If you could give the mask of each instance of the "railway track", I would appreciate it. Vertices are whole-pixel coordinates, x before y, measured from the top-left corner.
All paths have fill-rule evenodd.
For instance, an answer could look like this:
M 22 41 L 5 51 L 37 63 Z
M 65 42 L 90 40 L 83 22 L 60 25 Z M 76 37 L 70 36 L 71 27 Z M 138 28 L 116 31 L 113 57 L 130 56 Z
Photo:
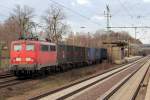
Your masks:
M 4 73 L 6 74 L 1 74 L 0 77 L 0 79 L 10 77 L 14 76 L 10 73 Z
M 0 89 L 5 89 L 3 88 L 11 87 L 15 85 L 20 84 L 28 80 L 20 80 L 16 77 L 9 73 L 4 73 L 0 75 Z
M 111 100 L 135 100 L 136 95 L 137 96 L 140 86 L 140 85 L 142 82 L 147 73 L 148 69 L 149 69 L 150 61 L 148 62 L 140 68 L 137 69 L 139 70 L 136 70 L 123 79 L 117 84 L 108 91 L 101 97 L 98 99 Z M 139 79 L 136 79 L 137 78 Z
M 149 58 L 150 57 L 146 57 L 144 58 L 143 58 L 132 63 L 119 68 L 114 69 L 104 73 L 88 78 L 84 80 L 82 80 L 78 82 L 71 84 L 67 86 L 62 87 L 52 91 L 48 91 L 47 93 L 44 93 L 40 95 L 30 98 L 30 100 L 38 100 L 36 99 L 46 100 L 50 99 L 55 100 L 65 100 L 63 99 L 73 100 L 77 99 L 80 100 L 87 99 L 85 100 L 89 100 L 92 98 L 85 97 L 87 98 L 83 98 L 81 97 L 80 99 L 80 94 L 84 94 L 87 90 L 89 90 L 93 87 L 97 86 L 98 84 L 102 84 L 102 82 L 106 81 L 113 77 L 117 76 L 119 73 L 119 75 L 123 73 L 124 71 L 124 73 L 131 72 L 127 74 L 135 73 L 146 63 Z
M 15 77 L 10 77 L 6 78 L 0 79 L 0 89 L 4 89 L 10 87 L 16 86 L 24 83 L 27 82 L 34 81 L 31 79 L 19 79 Z
M 141 84 L 144 80 L 145 76 L 146 76 L 150 66 L 148 65 L 150 65 L 150 61 L 147 62 L 147 63 L 136 71 L 132 73 L 132 74 L 125 78 L 119 83 L 111 89 L 110 90 L 107 94 L 108 95 L 102 96 L 104 97 L 100 99 L 109 100 L 121 100 L 119 99 L 124 100 L 135 100 L 135 97 L 136 99 L 138 93 L 141 86 Z
M 137 93 L 135 95 L 135 100 L 139 100 L 146 99 L 146 94 L 149 94 L 150 92 L 146 91 L 148 90 L 148 88 L 150 77 L 150 66 L 145 73 L 145 75 L 144 75 L 142 80 L 141 80 L 140 84 L 137 89 Z M 149 100 L 148 98 L 147 100 Z
M 9 86 L 11 86 L 15 85 L 22 82 L 20 81 L 22 80 L 17 80 L 17 78 L 13 76 L 9 77 L 5 77 L 4 79 L 4 77 L 0 79 L 0 89 L 5 88 Z
M 15 82 L 17 78 L 12 75 L 12 74 L 8 72 L 4 72 L 0 74 L 0 89 L 3 88 L 8 87 L 6 86 L 10 86 L 14 84 L 15 84 Z

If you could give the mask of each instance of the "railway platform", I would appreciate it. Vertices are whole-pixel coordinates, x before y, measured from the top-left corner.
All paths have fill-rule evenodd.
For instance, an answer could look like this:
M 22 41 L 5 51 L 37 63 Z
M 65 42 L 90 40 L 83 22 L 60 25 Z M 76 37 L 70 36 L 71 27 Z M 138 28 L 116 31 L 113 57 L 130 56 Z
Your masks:
M 150 77 L 149 75 L 149 80 L 146 93 L 145 100 L 150 100 Z
M 140 84 L 146 73 L 149 67 L 150 63 L 150 59 L 149 57 L 145 57 L 135 62 L 124 66 L 120 68 L 116 69 L 113 70 L 97 76 L 93 77 L 89 79 L 70 86 L 65 87 L 57 90 L 48 92 L 44 94 L 42 94 L 36 97 L 31 98 L 30 100 L 38 100 L 36 99 L 45 100 L 50 100 L 48 99 L 57 100 L 106 100 L 110 99 L 114 100 L 120 100 L 122 96 L 122 93 L 125 94 L 123 93 L 127 94 L 123 96 L 127 97 L 125 100 L 131 99 L 129 97 L 133 98 L 136 93 L 137 89 L 140 85 Z M 120 82 L 122 83 L 117 86 L 115 85 L 119 83 Z M 121 91 L 120 89 L 121 89 L 125 92 L 118 92 Z M 130 92 L 126 92 L 126 90 L 130 90 Z M 113 99 L 113 96 L 116 96 L 115 99 Z M 130 87 L 131 85 L 129 84 L 132 84 L 132 90 L 131 87 Z M 135 82 L 134 83 L 134 84 L 131 83 Z M 121 94 L 120 95 L 120 96 L 117 95 Z M 110 90 L 111 88 L 111 91 L 109 91 Z M 108 94 L 108 90 L 109 92 Z M 115 86 L 117 87 L 114 87 Z

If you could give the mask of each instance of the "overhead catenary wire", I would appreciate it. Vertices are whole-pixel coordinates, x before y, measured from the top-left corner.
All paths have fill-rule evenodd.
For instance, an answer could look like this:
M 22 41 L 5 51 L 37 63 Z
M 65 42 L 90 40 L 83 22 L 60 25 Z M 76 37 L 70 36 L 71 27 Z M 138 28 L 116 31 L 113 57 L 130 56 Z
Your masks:
M 64 8 L 77 15 L 85 19 L 94 24 L 101 26 L 101 24 L 91 20 L 91 18 L 84 15 L 68 7 L 67 7 L 63 4 L 53 0 L 49 0 L 52 2 Z M 1 6 L 9 10 L 13 10 L 12 9 L 6 6 L 0 4 L 0 6 Z M 9 16 L 4 16 L 7 17 Z
M 142 23 L 141 17 L 142 18 L 144 17 L 141 15 L 136 15 L 138 16 L 132 15 L 128 9 L 129 8 L 125 8 L 127 7 L 119 0 L 118 0 L 119 2 L 126 12 L 131 18 L 132 20 L 134 17 L 135 16 L 136 19 L 138 19 L 138 24 L 142 24 L 140 25 L 143 26 Z M 138 2 L 136 5 L 139 4 Z M 144 26 L 143 28 L 145 28 Z M 134 7 L 135 9 L 135 6 Z M 138 26 L 138 28 L 139 28 L 139 27 Z M 141 28 L 142 28 L 142 27 L 141 26 Z
M 11 8 L 10 8 L 1 4 L 0 5 L 0 6 L 6 9 L 11 10 L 13 9 Z M 11 16 L 4 14 L 0 13 L 0 17 L 1 16 L 8 18 Z M 3 12 L 7 12 L 5 11 L 3 10 Z
M 9 10 L 13 10 L 12 9 L 8 7 L 1 4 L 0 5 L 0 6 L 5 8 Z
M 122 7 L 123 4 L 124 8 L 123 9 L 128 11 L 126 12 L 130 17 L 133 16 L 134 18 L 139 17 L 137 16 L 139 15 L 135 16 L 134 17 L 129 11 L 130 8 L 131 10 L 134 6 L 134 9 L 137 9 L 137 4 L 139 8 L 139 5 L 141 5 L 141 2 L 138 2 L 134 4 L 128 5 L 128 9 L 124 4 L 128 2 L 127 0 L 123 2 L 119 1 L 119 5 L 120 3 L 121 5 L 115 12 L 113 12 L 113 16 L 115 16 L 119 13 L 117 12 L 120 12 L 121 8 L 120 10 L 119 8 Z M 118 4 L 118 0 L 116 0 L 117 2 Z M 132 12 L 133 12 L 133 11 L 132 10 Z M 131 7 L 132 7 L 132 8 L 131 8 Z
M 75 14 L 89 21 L 94 24 L 101 26 L 102 25 L 98 23 L 91 20 L 92 19 L 88 17 L 84 15 L 83 15 L 76 11 L 68 7 L 67 7 L 63 4 L 53 0 L 50 0 L 51 2 L 58 5 L 62 7 Z
M 121 11 L 121 9 L 119 9 L 120 7 L 116 11 L 112 12 L 112 16 L 114 17 L 115 16 L 118 14 L 118 12 L 120 12 Z M 122 3 L 126 3 L 127 1 L 124 2 Z M 117 3 L 118 3 L 118 0 L 117 0 Z M 122 6 L 121 7 L 122 7 Z
M 119 0 L 118 0 L 120 4 L 126 12 L 131 18 L 132 20 L 133 16 L 123 3 Z
M 0 13 L 0 16 L 6 17 L 10 17 L 4 14 Z
M 4 8 L 5 9 L 9 10 L 7 11 L 5 10 L 3 10 L 3 12 L 7 12 L 10 10 L 12 10 L 12 8 L 10 8 L 1 4 L 0 5 L 0 6 Z M 4 14 L 0 14 L 2 16 L 9 17 L 9 16 Z

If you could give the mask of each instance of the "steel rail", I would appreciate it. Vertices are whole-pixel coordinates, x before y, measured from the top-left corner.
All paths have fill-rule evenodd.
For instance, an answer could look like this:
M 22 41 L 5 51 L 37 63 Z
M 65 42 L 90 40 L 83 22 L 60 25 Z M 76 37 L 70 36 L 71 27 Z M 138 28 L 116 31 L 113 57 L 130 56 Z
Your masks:
M 130 76 L 126 77 L 119 83 L 115 86 L 114 87 L 114 88 L 106 93 L 102 96 L 101 95 L 100 100 L 107 100 L 118 90 L 126 83 L 127 83 L 130 78 L 132 77 L 140 70 L 145 63 L 147 63 L 148 60 L 146 60 L 141 66 L 141 67 L 140 67 L 129 75 Z M 134 99 L 136 95 L 136 92 L 135 95 L 132 100 L 134 100 Z M 145 75 L 144 74 L 144 76 L 145 76 Z M 97 100 L 98 100 L 98 99 L 97 98 Z
M 120 66 L 119 68 L 115 68 L 105 72 L 99 74 L 88 78 L 86 79 L 84 79 L 82 80 L 69 85 L 62 87 L 52 91 L 50 91 L 46 93 L 44 93 L 40 95 L 30 98 L 30 100 L 36 100 L 44 97 L 58 92 L 73 86 L 86 81 L 99 76 L 107 73 L 117 69 L 121 68 Z M 105 79 L 115 74 L 115 72 L 111 74 L 98 80 L 93 83 L 92 83 L 87 86 L 85 86 L 76 91 L 73 92 L 69 94 L 69 95 L 73 95 L 73 94 L 82 90 L 90 86 L 95 84 L 96 83 Z M 145 57 L 145 58 L 140 59 L 131 63 L 127 65 L 125 66 L 127 67 L 120 69 L 122 70 L 116 71 L 119 72 L 128 68 L 132 66 L 134 66 L 139 63 L 141 63 L 141 61 L 143 61 L 149 57 Z M 67 95 L 63 98 L 66 98 L 68 95 Z

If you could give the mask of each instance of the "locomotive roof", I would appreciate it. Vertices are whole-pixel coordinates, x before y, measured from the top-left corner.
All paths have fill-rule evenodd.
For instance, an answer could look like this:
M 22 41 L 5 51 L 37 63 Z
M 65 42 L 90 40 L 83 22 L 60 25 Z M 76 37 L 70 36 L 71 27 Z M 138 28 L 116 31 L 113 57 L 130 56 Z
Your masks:
M 30 40 L 18 40 L 11 42 L 14 43 L 21 43 L 26 42 L 35 43 L 39 44 L 38 43 L 42 44 L 53 45 L 57 45 L 55 43 L 51 43 L 46 41 L 42 41 Z

